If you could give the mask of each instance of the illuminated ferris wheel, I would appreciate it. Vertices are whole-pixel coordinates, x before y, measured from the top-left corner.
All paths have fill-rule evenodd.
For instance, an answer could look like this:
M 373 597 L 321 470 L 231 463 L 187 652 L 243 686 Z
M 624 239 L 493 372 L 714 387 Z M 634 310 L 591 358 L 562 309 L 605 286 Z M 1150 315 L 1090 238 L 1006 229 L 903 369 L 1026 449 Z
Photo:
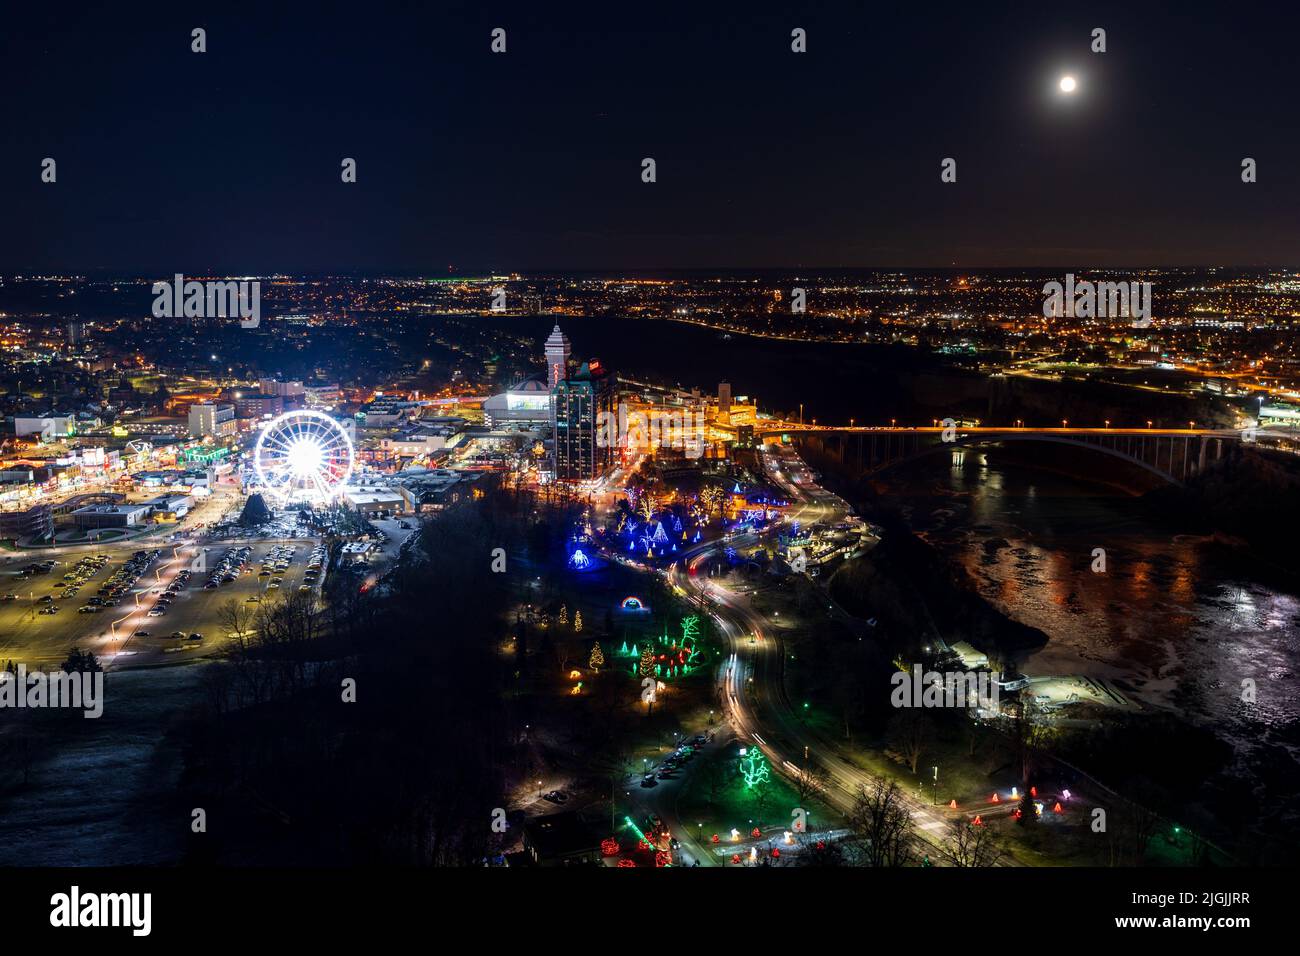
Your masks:
M 354 462 L 354 449 L 351 439 L 335 419 L 321 412 L 298 409 L 281 415 L 266 425 L 256 443 L 253 462 L 255 471 L 263 487 L 282 503 L 300 501 L 322 503 L 333 499 L 350 478 Z

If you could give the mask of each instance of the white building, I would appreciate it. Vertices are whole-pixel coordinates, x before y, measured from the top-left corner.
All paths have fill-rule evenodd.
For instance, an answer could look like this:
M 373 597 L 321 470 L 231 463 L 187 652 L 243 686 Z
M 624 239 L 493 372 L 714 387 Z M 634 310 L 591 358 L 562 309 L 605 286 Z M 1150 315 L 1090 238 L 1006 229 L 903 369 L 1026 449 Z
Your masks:
M 290 398 L 295 397 L 304 397 L 308 391 L 301 382 L 295 381 L 282 383 L 274 379 L 261 379 L 258 386 L 260 395 L 274 396 Z
M 193 438 L 213 437 L 220 438 L 231 436 L 236 433 L 235 406 L 230 404 L 204 403 L 190 406 L 188 424 L 189 436 Z
M 416 432 L 381 440 L 381 449 L 387 457 L 422 457 L 445 448 L 448 443 L 448 435 L 441 432 Z
M 506 392 L 491 396 L 483 404 L 485 423 L 489 428 L 498 429 L 521 425 L 526 426 L 549 424 L 551 419 L 551 393 L 547 385 L 538 379 L 528 379 L 513 386 Z
M 554 390 L 559 382 L 567 378 L 567 367 L 570 356 L 570 342 L 561 330 L 557 323 L 547 340 L 544 347 L 547 366 L 547 390 Z
M 147 503 L 119 505 L 92 505 L 72 511 L 72 519 L 78 528 L 115 528 L 133 527 L 144 523 L 151 511 L 151 505 Z
M 50 412 L 43 415 L 25 415 L 15 416 L 15 436 L 39 434 L 42 440 L 53 440 L 75 434 L 76 418 L 71 414 L 58 414 Z

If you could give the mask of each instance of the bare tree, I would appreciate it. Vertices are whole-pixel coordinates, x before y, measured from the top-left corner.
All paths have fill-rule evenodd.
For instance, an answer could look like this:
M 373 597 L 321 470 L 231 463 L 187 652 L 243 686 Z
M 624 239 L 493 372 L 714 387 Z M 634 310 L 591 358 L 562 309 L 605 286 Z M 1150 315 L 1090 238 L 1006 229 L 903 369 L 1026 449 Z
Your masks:
M 727 767 L 724 761 L 720 759 L 708 759 L 704 768 L 704 777 L 708 793 L 708 802 L 710 807 L 715 806 L 719 795 L 727 783 Z
M 1025 788 L 1029 787 L 1039 754 L 1044 751 L 1056 732 L 1047 715 L 1043 709 L 1021 694 L 1013 708 L 1014 732 L 1018 756 L 1021 767 L 1021 781 Z
M 939 854 L 953 866 L 967 868 L 996 866 L 1003 856 L 997 837 L 987 825 L 976 825 L 963 817 L 950 822 L 948 832 L 939 847 Z
M 848 818 L 849 825 L 860 841 L 867 865 L 879 867 L 893 867 L 904 866 L 914 858 L 914 822 L 901 790 L 895 781 L 885 782 L 878 778 L 872 780 L 870 787 L 860 786 Z
M 805 757 L 804 765 L 797 771 L 794 777 L 794 781 L 799 800 L 802 805 L 810 796 L 823 792 L 826 788 L 830 780 L 830 773 L 825 767 Z
M 1110 816 L 1107 840 L 1111 866 L 1143 866 L 1147 847 L 1161 825 L 1161 818 L 1155 813 L 1135 803 L 1125 801 Z
M 218 623 L 228 635 L 237 639 L 245 637 L 253 631 L 255 613 L 248 608 L 246 603 L 238 602 L 232 599 L 224 603 L 218 608 L 217 615 Z
M 931 740 L 931 722 L 918 710 L 909 708 L 903 710 L 889 721 L 888 730 L 890 744 L 897 749 L 907 761 L 912 772 L 916 773 L 920 758 Z

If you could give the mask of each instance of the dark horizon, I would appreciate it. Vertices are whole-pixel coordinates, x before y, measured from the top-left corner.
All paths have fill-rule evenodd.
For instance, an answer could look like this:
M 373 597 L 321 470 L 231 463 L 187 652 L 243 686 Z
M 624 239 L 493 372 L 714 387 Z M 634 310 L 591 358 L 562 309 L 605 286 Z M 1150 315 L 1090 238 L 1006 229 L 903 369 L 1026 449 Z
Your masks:
M 0 239 L 0 273 L 301 274 L 676 270 L 680 269 L 955 269 L 1032 268 L 1073 260 L 1091 269 L 1188 267 L 1187 262 L 1233 262 L 1233 268 L 1284 268 L 1300 259 L 1293 212 L 1300 207 L 1300 135 L 1289 119 L 1294 11 L 1249 19 L 1216 4 L 1190 3 L 1177 16 L 1105 5 L 1049 13 L 1026 3 L 995 10 L 881 11 L 830 5 L 796 10 L 734 5 L 703 12 L 686 5 L 591 13 L 449 3 L 415 10 L 393 4 L 347 9 L 186 11 L 155 4 L 109 11 L 13 10 L 0 45 L 8 147 L 0 157 L 0 194 L 10 227 Z M 1067 101 L 1053 87 L 1065 72 L 1078 77 L 1079 91 Z M 491 29 L 507 29 L 507 53 L 489 52 Z M 807 29 L 808 53 L 790 52 L 793 27 Z M 190 30 L 207 29 L 207 53 L 191 53 Z M 957 159 L 957 183 L 939 182 L 944 157 Z M 357 159 L 357 183 L 339 181 L 344 157 Z M 1242 158 L 1258 161 L 1258 182 L 1241 182 Z M 57 160 L 57 183 L 39 181 L 44 157 Z M 641 183 L 640 162 L 656 158 L 657 183 Z M 1107 30 L 1107 52 L 1089 50 L 1094 27 Z

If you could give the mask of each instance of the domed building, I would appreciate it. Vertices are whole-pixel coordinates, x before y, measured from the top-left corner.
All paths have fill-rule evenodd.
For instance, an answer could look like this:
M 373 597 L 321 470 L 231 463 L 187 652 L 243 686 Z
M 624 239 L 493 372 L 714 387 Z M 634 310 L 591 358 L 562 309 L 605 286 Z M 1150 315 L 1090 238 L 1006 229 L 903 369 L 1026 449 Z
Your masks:
M 527 378 L 512 386 L 505 392 L 490 397 L 483 404 L 485 423 L 492 430 L 549 425 L 551 420 L 550 391 L 546 382 L 538 376 Z

